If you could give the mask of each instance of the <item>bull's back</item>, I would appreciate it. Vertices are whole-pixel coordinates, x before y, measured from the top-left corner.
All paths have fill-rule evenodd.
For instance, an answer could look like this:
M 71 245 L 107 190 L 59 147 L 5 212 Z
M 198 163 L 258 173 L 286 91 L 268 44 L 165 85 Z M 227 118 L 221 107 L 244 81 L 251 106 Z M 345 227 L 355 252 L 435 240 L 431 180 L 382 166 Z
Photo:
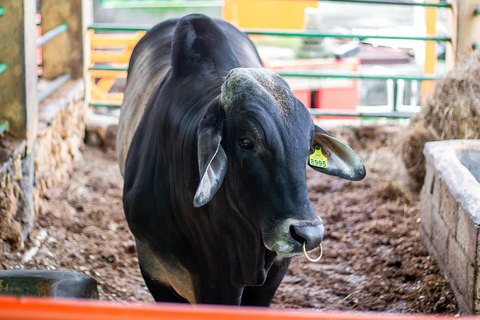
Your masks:
M 126 88 L 122 105 L 117 134 L 117 153 L 121 172 L 124 176 L 125 163 L 130 143 L 143 115 L 146 106 L 149 100 L 164 80 L 170 69 L 170 61 L 171 43 L 177 20 L 168 20 L 152 28 L 139 42 L 136 46 L 132 54 L 130 61 Z

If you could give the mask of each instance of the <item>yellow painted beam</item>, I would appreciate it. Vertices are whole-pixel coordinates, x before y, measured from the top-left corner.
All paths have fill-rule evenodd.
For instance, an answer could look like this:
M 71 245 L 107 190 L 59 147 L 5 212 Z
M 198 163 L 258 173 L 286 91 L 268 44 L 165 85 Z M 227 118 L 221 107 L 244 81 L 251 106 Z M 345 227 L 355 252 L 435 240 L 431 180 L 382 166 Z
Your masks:
M 428 76 L 432 76 L 436 74 L 437 58 L 436 51 L 437 43 L 434 41 L 426 41 L 425 46 L 425 61 L 423 71 L 424 75 Z M 432 7 L 426 7 L 425 10 L 426 36 L 435 36 L 437 33 L 436 29 L 436 25 L 438 18 L 438 8 Z M 434 81 L 423 81 L 421 93 L 422 99 L 426 98 L 429 94 L 433 92 L 434 86 L 435 85 Z M 440 0 L 426 0 L 426 2 L 431 3 L 438 3 Z
M 307 7 L 318 7 L 318 1 L 312 1 L 298 0 L 294 1 L 276 0 L 263 1 L 241 0 L 225 0 L 222 9 L 222 15 L 224 19 L 241 28 L 264 28 L 287 29 L 302 30 L 304 27 L 304 12 Z
M 93 51 L 90 53 L 90 57 L 91 61 L 93 64 L 98 63 L 107 63 L 122 64 L 126 64 L 129 62 L 131 55 L 131 51 L 130 51 L 125 50 L 120 52 L 104 51 Z

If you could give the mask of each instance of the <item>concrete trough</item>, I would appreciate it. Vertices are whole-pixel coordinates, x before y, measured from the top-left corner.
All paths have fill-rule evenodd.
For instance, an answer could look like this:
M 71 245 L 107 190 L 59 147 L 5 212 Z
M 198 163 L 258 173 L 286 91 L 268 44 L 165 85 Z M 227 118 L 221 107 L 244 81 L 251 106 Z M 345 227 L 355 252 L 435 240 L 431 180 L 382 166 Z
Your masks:
M 440 270 L 446 277 L 455 293 L 459 308 L 463 312 L 480 314 L 480 260 L 479 249 L 480 201 L 480 140 L 450 140 L 446 141 L 429 142 L 425 145 L 424 152 L 426 160 L 426 174 L 425 181 L 421 194 L 421 239 L 438 264 Z

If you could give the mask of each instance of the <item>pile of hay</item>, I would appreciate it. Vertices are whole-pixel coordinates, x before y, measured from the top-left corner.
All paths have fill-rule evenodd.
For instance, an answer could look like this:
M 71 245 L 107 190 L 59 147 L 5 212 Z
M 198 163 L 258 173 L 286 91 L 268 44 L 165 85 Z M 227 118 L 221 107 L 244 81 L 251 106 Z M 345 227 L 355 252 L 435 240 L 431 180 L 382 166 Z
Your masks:
M 425 174 L 425 160 L 422 152 L 424 145 L 427 141 L 458 139 L 480 139 L 480 53 L 471 55 L 459 63 L 456 68 L 447 74 L 446 78 L 439 80 L 436 84 L 434 92 L 423 102 L 421 111 L 412 119 L 409 131 L 404 142 L 402 156 L 407 169 L 413 181 L 413 188 L 418 190 L 422 186 Z

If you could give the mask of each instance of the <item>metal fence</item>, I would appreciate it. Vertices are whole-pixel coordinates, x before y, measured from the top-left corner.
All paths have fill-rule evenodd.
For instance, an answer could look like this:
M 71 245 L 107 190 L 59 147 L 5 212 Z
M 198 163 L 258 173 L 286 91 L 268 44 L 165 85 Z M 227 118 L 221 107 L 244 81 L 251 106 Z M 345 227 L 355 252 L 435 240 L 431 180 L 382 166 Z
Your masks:
M 38 101 L 41 102 L 56 91 L 71 78 L 71 74 L 67 72 L 62 74 L 57 77 L 52 81 L 44 88 L 38 91 L 37 96 Z M 68 31 L 68 27 L 67 23 L 61 23 L 49 31 L 43 34 L 36 42 L 36 47 L 40 48 L 60 35 Z
M 429 35 L 425 36 L 407 36 L 356 34 L 344 34 L 306 31 L 264 30 L 242 29 L 247 35 L 259 35 L 277 37 L 327 38 L 356 39 L 360 41 L 368 39 L 406 40 L 413 41 L 441 42 L 452 43 L 452 36 L 448 36 Z M 386 80 L 393 81 L 395 89 L 398 81 L 435 81 L 441 77 L 437 75 L 431 75 L 413 76 L 408 74 L 402 75 L 363 74 L 358 72 L 348 73 L 326 72 L 293 72 L 279 71 L 279 75 L 288 78 L 300 77 L 305 78 L 357 79 L 382 80 Z M 408 118 L 414 113 L 410 112 L 399 112 L 397 109 L 396 99 L 394 99 L 393 111 L 389 112 L 363 113 L 359 112 L 341 112 L 337 110 L 328 110 L 310 109 L 311 114 L 317 116 L 373 117 L 398 118 Z M 342 0 L 319 0 L 325 2 L 335 2 L 371 5 L 410 6 L 452 10 L 452 3 L 441 2 L 437 3 L 406 1 L 343 0 Z M 95 32 L 122 32 L 145 31 L 149 30 L 150 26 L 143 26 L 104 24 L 93 24 L 88 27 Z M 123 72 L 128 70 L 128 66 L 123 66 L 93 65 L 88 70 L 119 72 Z M 117 103 L 99 102 L 92 102 L 91 105 L 97 107 L 118 108 L 121 106 Z M 473 14 L 477 15 L 480 14 L 480 8 L 478 6 Z M 478 49 L 480 45 L 475 43 L 471 45 L 473 49 Z
M 37 92 L 38 102 L 40 102 L 44 100 L 70 79 L 70 74 L 66 73 L 58 77 L 50 83 L 43 89 Z M 36 48 L 40 48 L 61 34 L 68 30 L 68 25 L 65 23 L 61 23 L 56 27 L 49 31 L 44 34 L 36 40 Z M 0 73 L 3 77 L 7 77 L 11 76 L 8 72 L 8 68 L 6 64 L 0 61 Z M 0 123 L 0 137 L 8 130 L 8 122 L 3 119 Z M 0 7 L 0 19 L 7 13 L 4 7 Z
M 8 124 L 6 121 L 2 120 L 0 120 L 0 138 L 6 132 L 8 128 Z M 7 69 L 7 65 L 5 63 L 1 62 L 0 63 L 0 75 L 4 73 Z M 5 9 L 4 7 L 0 7 L 0 18 L 3 17 L 4 13 L 5 13 Z
M 83 33 L 84 9 L 82 5 L 86 0 L 9 0 L 3 2 L 0 8 L 0 33 L 2 40 L 2 54 L 0 58 L 0 84 L 2 91 L 0 98 L 0 136 L 6 132 L 18 138 L 26 139 L 28 148 L 32 146 L 37 135 L 39 104 L 56 91 L 71 78 L 83 78 Z M 44 82 L 39 86 L 38 80 L 43 78 Z M 42 20 L 37 20 L 41 14 Z

